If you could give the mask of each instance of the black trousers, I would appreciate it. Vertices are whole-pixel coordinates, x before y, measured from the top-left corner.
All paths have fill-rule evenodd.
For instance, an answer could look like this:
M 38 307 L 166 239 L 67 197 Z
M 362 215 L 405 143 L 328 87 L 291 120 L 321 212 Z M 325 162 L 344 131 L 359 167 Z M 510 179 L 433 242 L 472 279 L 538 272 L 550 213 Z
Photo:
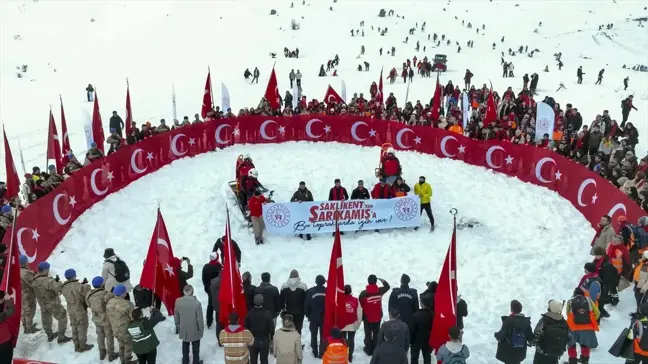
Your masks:
M 138 360 L 138 364 L 156 364 L 157 349 L 154 349 L 154 350 L 148 353 L 144 354 L 136 354 L 137 360 Z
M 344 331 L 343 333 L 348 346 L 349 352 L 349 361 L 352 361 L 352 357 L 354 352 L 355 346 L 355 336 L 356 332 L 354 331 Z
M 13 353 L 14 349 L 12 345 L 12 341 L 8 340 L 7 342 L 0 344 L 0 364 L 12 364 L 13 358 Z
M 250 364 L 258 364 L 260 360 L 260 364 L 268 364 L 269 346 L 265 345 L 256 345 L 256 344 L 249 347 L 250 360 Z
M 556 356 L 550 356 L 539 353 L 536 351 L 533 362 L 533 364 L 558 364 L 559 362 L 560 357 Z
M 192 363 L 200 363 L 200 340 L 192 342 L 184 342 L 183 340 L 182 347 L 182 364 L 189 364 L 190 361 L 189 356 L 189 348 L 191 345 L 193 360 L 192 358 Z
M 368 321 L 363 321 L 364 330 L 365 334 L 364 343 L 365 347 L 364 350 L 367 355 L 372 355 L 377 345 L 378 339 L 378 334 L 380 327 L 381 322 L 372 323 L 366 322 Z
M 424 364 L 431 364 L 432 362 L 431 355 L 432 351 L 431 346 L 427 345 L 423 347 L 416 345 L 412 345 L 411 348 L 411 364 L 418 364 L 419 360 L 419 354 L 423 353 L 422 354 Z
M 325 348 L 323 329 L 323 323 L 317 323 L 309 322 L 309 328 L 311 336 L 311 348 L 314 356 L 318 357 L 324 354 Z M 318 337 L 319 339 L 319 346 L 318 343 Z
M 213 323 L 214 319 L 214 311 L 212 299 L 211 292 L 206 292 L 208 296 L 208 300 L 206 312 L 206 323 L 207 327 L 211 327 Z M 216 319 L 218 320 L 218 316 Z
M 303 325 L 304 320 L 304 316 L 303 314 L 299 315 L 291 314 L 293 318 L 293 322 L 296 330 L 301 336 Z
M 433 227 L 435 224 L 434 217 L 431 210 L 431 204 L 429 203 L 422 203 L 421 206 L 421 216 L 424 211 L 425 211 L 430 221 L 430 223 Z
M 634 363 L 635 364 L 648 364 L 648 357 L 639 355 L 635 353 L 634 358 L 635 356 Z

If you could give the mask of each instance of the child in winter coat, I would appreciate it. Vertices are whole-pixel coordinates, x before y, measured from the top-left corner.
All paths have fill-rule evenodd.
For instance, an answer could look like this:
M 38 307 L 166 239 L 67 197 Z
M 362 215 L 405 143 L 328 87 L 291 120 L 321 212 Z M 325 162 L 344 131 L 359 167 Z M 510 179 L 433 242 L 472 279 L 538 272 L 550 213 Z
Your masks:
M 273 346 L 273 355 L 276 360 L 276 364 L 296 364 L 301 363 L 303 359 L 303 355 L 300 334 L 295 329 L 292 315 L 287 314 L 283 316 L 283 327 L 277 330 L 274 335 Z
M 470 356 L 470 352 L 467 346 L 463 344 L 461 339 L 462 335 L 461 330 L 456 326 L 449 329 L 449 335 L 450 341 L 440 347 L 437 353 L 436 358 L 441 364 L 446 364 L 450 363 L 453 358 L 457 363 L 457 359 L 461 360 L 465 363 Z
M 516 300 L 512 300 L 510 306 L 511 315 L 502 316 L 502 326 L 499 332 L 494 335 L 498 342 L 496 357 L 499 361 L 508 364 L 521 363 L 526 357 L 527 347 L 534 337 L 530 322 L 530 318 L 522 314 L 522 304 Z

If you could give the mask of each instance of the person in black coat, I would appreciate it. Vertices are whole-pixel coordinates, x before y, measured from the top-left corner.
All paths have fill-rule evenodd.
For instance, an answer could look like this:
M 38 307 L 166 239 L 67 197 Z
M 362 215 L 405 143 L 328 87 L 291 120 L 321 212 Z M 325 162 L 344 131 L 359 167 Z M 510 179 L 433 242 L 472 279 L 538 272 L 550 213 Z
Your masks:
M 456 313 L 457 319 L 457 327 L 462 331 L 464 327 L 463 318 L 468 316 L 468 310 L 466 301 L 461 298 L 461 296 L 459 296 L 459 300 L 457 304 L 457 309 Z
M 534 336 L 529 317 L 525 317 L 522 313 L 522 304 L 516 300 L 512 300 L 510 306 L 511 314 L 507 316 L 502 316 L 502 326 L 500 330 L 494 334 L 498 344 L 496 355 L 496 359 L 506 364 L 520 364 L 526 357 L 527 346 L 534 340 Z
M 275 322 L 270 312 L 264 308 L 264 296 L 258 293 L 254 298 L 254 307 L 249 311 L 245 321 L 245 328 L 251 332 L 254 338 L 254 344 L 249 347 L 250 359 L 250 364 L 257 364 L 259 356 L 261 364 L 268 364 L 268 358 L 275 329 Z
M 566 350 L 570 337 L 570 333 L 568 325 L 562 314 L 563 304 L 555 299 L 548 302 L 548 311 L 544 313 L 534 329 L 534 342 L 536 349 L 534 360 L 535 364 L 551 363 L 552 364 L 557 363 Z
M 263 295 L 263 308 L 269 311 L 273 318 L 276 327 L 276 319 L 281 311 L 282 307 L 280 301 L 280 296 L 278 288 L 270 283 L 271 276 L 269 272 L 264 272 L 261 276 L 262 283 L 256 287 L 255 294 L 255 299 L 258 294 Z
M 221 257 L 221 259 L 226 259 L 224 258 L 224 254 L 223 239 L 226 237 L 224 236 L 220 238 L 219 238 L 214 245 L 213 249 L 213 253 L 219 251 L 219 253 Z M 240 266 L 242 255 L 240 248 L 236 241 L 233 239 L 231 239 L 231 242 L 234 248 L 237 262 Z
M 190 259 L 186 257 L 182 257 L 182 260 L 176 260 L 177 268 L 176 272 L 178 279 L 180 288 L 180 292 L 182 292 L 187 283 L 189 279 L 193 278 L 194 272 L 193 266 L 190 262 Z M 188 267 L 186 272 L 182 270 L 182 261 L 186 261 Z
M 388 308 L 396 308 L 400 314 L 401 320 L 407 324 L 411 330 L 414 313 L 419 310 L 419 303 L 417 290 L 409 287 L 410 277 L 406 274 L 401 275 L 401 286 L 393 289 L 389 299 Z
M 358 180 L 358 185 L 352 192 L 350 199 L 370 199 L 370 192 L 364 187 L 363 180 Z
M 289 279 L 282 285 L 280 293 L 280 303 L 282 310 L 281 315 L 288 314 L 292 316 L 296 331 L 301 335 L 301 332 L 303 325 L 307 286 L 300 279 L 298 271 L 293 269 L 290 274 Z
M 115 129 L 115 132 L 121 137 L 123 137 L 122 132 L 123 127 L 124 129 L 124 123 L 120 116 L 117 113 L 117 111 L 113 111 L 109 123 L 109 129 Z
M 325 286 L 326 280 L 321 274 L 316 277 L 316 286 L 307 290 L 305 304 L 305 315 L 309 322 L 309 328 L 311 336 L 311 347 L 314 357 L 319 358 L 323 355 L 326 347 L 324 340 L 323 326 L 325 305 L 325 300 L 326 288 Z M 318 347 L 318 336 L 320 342 Z
M 252 277 L 250 272 L 247 271 L 242 274 L 242 280 L 245 298 L 248 311 L 254 307 L 253 300 L 256 293 L 256 286 L 252 284 Z
M 298 189 L 294 193 L 291 198 L 290 202 L 309 202 L 314 201 L 313 195 L 310 190 L 306 187 L 306 183 L 300 180 Z M 311 234 L 306 234 L 305 236 L 306 240 L 311 240 Z M 299 237 L 303 239 L 305 234 L 299 234 Z
M 431 308 L 433 300 L 431 302 L 427 296 L 425 299 L 421 299 L 421 309 L 413 315 L 413 322 L 411 330 L 411 364 L 418 364 L 419 355 L 422 351 L 423 361 L 424 364 L 431 364 L 432 362 L 431 356 L 432 350 L 429 344 L 429 340 L 434 314 Z
M 212 279 L 216 278 L 220 274 L 222 270 L 222 266 L 218 260 L 218 255 L 215 251 L 209 254 L 209 262 L 203 266 L 202 275 L 202 281 L 204 289 L 208 296 L 208 300 L 206 312 L 206 322 L 208 330 L 212 326 L 214 319 L 214 312 L 215 310 L 212 304 L 212 300 L 210 288 L 211 283 Z

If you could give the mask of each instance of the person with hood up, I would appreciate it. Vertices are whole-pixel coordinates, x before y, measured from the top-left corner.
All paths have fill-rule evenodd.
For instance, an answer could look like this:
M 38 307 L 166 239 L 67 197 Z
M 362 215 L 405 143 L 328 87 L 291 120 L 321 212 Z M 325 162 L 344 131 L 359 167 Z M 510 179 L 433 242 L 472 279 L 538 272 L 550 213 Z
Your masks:
M 432 350 L 429 344 L 429 341 L 434 315 L 432 308 L 434 302 L 426 295 L 425 298 L 421 297 L 421 309 L 414 314 L 413 319 L 413 324 L 411 328 L 412 339 L 411 344 L 411 360 L 412 364 L 418 364 L 419 354 L 422 354 L 424 364 L 431 364 L 432 362 L 431 356 Z
M 349 362 L 352 362 L 355 345 L 355 334 L 359 327 L 363 317 L 362 308 L 359 304 L 359 300 L 355 297 L 352 296 L 352 287 L 349 285 L 345 285 L 344 289 L 345 297 L 345 307 L 346 309 L 344 322 L 353 322 L 343 328 L 342 332 L 347 343 L 349 351 Z
M 245 321 L 245 328 L 251 332 L 254 338 L 254 344 L 249 347 L 250 359 L 250 364 L 256 364 L 260 361 L 261 364 L 268 364 L 268 358 L 270 350 L 273 345 L 273 339 L 275 328 L 275 320 L 269 310 L 264 307 L 264 296 L 261 294 L 256 294 L 254 298 L 254 307 L 249 311 Z
M 336 327 L 332 327 L 330 336 L 326 340 L 327 344 L 322 357 L 323 361 L 322 364 L 348 364 L 348 348 L 347 344 L 343 338 L 343 335 L 340 329 Z
M 50 277 L 50 264 L 47 262 L 41 262 L 38 266 L 38 272 L 33 281 L 33 285 L 39 305 L 41 308 L 41 317 L 43 328 L 47 336 L 49 343 L 56 339 L 59 344 L 63 344 L 73 339 L 64 335 L 68 325 L 67 313 L 61 302 L 60 296 L 62 284 L 59 277 Z M 52 316 L 58 321 L 58 332 L 54 333 L 52 327 Z
M 498 344 L 496 355 L 496 359 L 506 364 L 520 364 L 526 357 L 527 347 L 533 339 L 534 335 L 531 327 L 530 318 L 522 314 L 522 304 L 516 300 L 512 300 L 510 306 L 511 314 L 507 316 L 502 316 L 502 326 L 500 330 L 494 334 Z
M 276 364 L 300 364 L 303 359 L 303 354 L 300 334 L 296 331 L 292 315 L 286 314 L 282 316 L 283 326 L 275 332 L 273 343 L 273 355 L 276 360 Z
M 0 291 L 0 362 L 10 364 L 13 359 L 13 350 L 14 352 L 13 341 L 14 335 L 18 335 L 18 333 L 12 333 L 8 320 L 14 313 L 15 309 L 13 299 L 7 297 L 4 291 Z
M 220 275 L 222 270 L 222 266 L 219 261 L 217 252 L 211 252 L 209 255 L 209 262 L 203 266 L 202 275 L 202 281 L 205 293 L 207 294 L 208 298 L 206 313 L 206 324 L 208 329 L 210 329 L 213 323 L 214 319 L 214 312 L 216 308 L 213 307 L 213 303 L 210 289 L 211 281 Z
M 470 356 L 470 352 L 467 346 L 462 343 L 462 331 L 456 326 L 449 329 L 449 341 L 440 347 L 436 355 L 436 359 L 442 364 L 464 364 Z
M 324 335 L 322 331 L 323 327 L 325 304 L 326 287 L 325 286 L 326 280 L 322 275 L 318 275 L 315 281 L 317 285 L 307 290 L 305 304 L 305 316 L 309 321 L 309 327 L 311 338 L 311 348 L 314 357 L 321 358 L 325 348 Z M 319 338 L 319 346 L 318 343 L 318 336 Z
M 290 273 L 288 280 L 281 285 L 280 298 L 281 316 L 287 315 L 291 315 L 291 323 L 294 329 L 301 335 L 301 331 L 303 327 L 304 315 L 304 308 L 306 300 L 306 296 L 307 288 L 306 284 L 301 281 L 297 270 L 293 269 Z
M 532 343 L 536 348 L 533 364 L 557 364 L 560 358 L 566 350 L 570 335 L 568 326 L 566 321 L 562 315 L 563 303 L 551 299 L 548 303 L 548 311 L 544 313 L 534 329 L 534 338 Z
M 598 308 L 591 298 L 586 296 L 584 292 L 581 288 L 576 288 L 573 296 L 567 303 L 566 311 L 567 315 L 567 323 L 570 329 L 571 335 L 567 350 L 569 359 L 568 364 L 578 364 L 576 363 L 588 364 L 590 356 L 590 349 L 598 346 L 596 331 L 599 331 L 598 320 L 600 313 Z M 581 345 L 581 356 L 579 361 L 577 355 L 577 345 Z
M 218 340 L 224 347 L 224 364 L 248 364 L 250 361 L 250 356 L 248 348 L 254 344 L 255 340 L 251 332 L 243 327 L 239 325 L 239 318 L 237 313 L 234 312 L 229 315 L 229 325 L 224 328 L 218 335 Z
M 182 292 L 184 296 L 175 300 L 174 320 L 176 331 L 182 341 L 182 364 L 189 364 L 189 348 L 191 345 L 192 353 L 192 363 L 197 364 L 201 364 L 204 362 L 200 358 L 200 340 L 202 339 L 204 331 L 204 321 L 201 302 L 194 296 L 194 291 L 192 285 L 185 285 Z
M 128 327 L 128 331 L 132 339 L 133 345 L 133 352 L 137 357 L 139 364 L 156 364 L 157 348 L 160 343 L 153 328 L 165 318 L 156 307 L 151 307 L 151 317 L 143 317 L 141 308 L 135 308 L 131 315 L 132 319 Z
M 593 247 L 599 246 L 606 249 L 608 244 L 616 234 L 612 225 L 610 216 L 604 215 L 601 219 L 596 230 L 596 234 L 591 243 L 592 249 L 590 253 L 593 256 Z
M 365 290 L 361 292 L 358 298 L 363 312 L 364 340 L 364 346 L 363 350 L 367 355 L 371 356 L 376 348 L 378 340 L 378 335 L 383 315 L 382 306 L 382 297 L 390 290 L 390 285 L 384 279 L 378 278 L 374 274 L 368 275 L 368 283 Z M 378 287 L 377 283 L 379 280 L 383 287 Z
M 410 279 L 409 275 L 405 274 L 402 274 L 401 279 L 401 286 L 393 289 L 389 299 L 388 307 L 391 309 L 396 308 L 400 315 L 400 319 L 410 327 L 412 326 L 413 316 L 415 312 L 419 310 L 419 297 L 417 290 L 409 287 Z
M 276 325 L 276 321 L 282 309 L 282 306 L 280 300 L 280 294 L 278 288 L 270 283 L 271 277 L 270 273 L 266 272 L 261 274 L 261 279 L 262 281 L 260 285 L 256 287 L 255 295 L 262 295 L 263 299 L 263 308 L 267 310 L 272 315 L 273 319 L 273 332 Z
M 112 248 L 106 248 L 103 255 L 104 261 L 101 275 L 104 280 L 105 289 L 110 293 L 117 284 L 122 284 L 126 289 L 125 299 L 130 300 L 129 292 L 133 291 L 133 286 L 130 281 L 130 273 L 126 263 L 117 256 Z
M 391 307 L 389 310 L 389 320 L 384 322 L 381 326 L 378 335 L 377 345 L 375 350 L 380 347 L 385 340 L 385 332 L 388 331 L 395 333 L 396 337 L 396 343 L 402 347 L 405 351 L 409 350 L 411 339 L 411 333 L 407 324 L 400 319 L 400 312 L 395 308 Z
M 408 364 L 407 355 L 407 351 L 404 349 L 396 342 L 397 338 L 397 333 L 390 330 L 385 332 L 385 341 L 376 350 L 371 357 L 370 364 Z M 418 363 L 413 357 L 412 359 L 412 363 Z M 426 364 L 431 363 L 428 360 Z

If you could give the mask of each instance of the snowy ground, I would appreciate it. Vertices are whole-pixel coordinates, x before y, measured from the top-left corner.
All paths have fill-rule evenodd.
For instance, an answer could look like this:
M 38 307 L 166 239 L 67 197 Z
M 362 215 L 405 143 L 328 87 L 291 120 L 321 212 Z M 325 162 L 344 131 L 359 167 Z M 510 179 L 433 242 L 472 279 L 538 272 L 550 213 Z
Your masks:
M 287 90 L 289 69 L 301 69 L 305 96 L 322 98 L 329 83 L 340 91 L 341 80 L 346 81 L 349 97 L 355 92 L 368 93 L 370 83 L 377 80 L 381 68 L 399 67 L 406 58 L 448 54 L 449 71 L 441 75 L 441 81 L 462 84 L 464 70 L 470 67 L 477 85 L 490 81 L 500 93 L 509 85 L 519 91 L 523 73 L 539 73 L 539 99 L 549 94 L 562 104 L 570 102 L 579 108 L 586 123 L 605 108 L 620 120 L 619 100 L 634 93 L 636 108 L 630 119 L 639 128 L 642 147 L 648 140 L 648 74 L 620 69 L 623 64 L 647 63 L 648 33 L 628 19 L 647 15 L 641 1 L 563 1 L 558 8 L 543 1 L 455 1 L 451 3 L 400 1 L 310 1 L 306 4 L 274 1 L 156 2 L 0 1 L 0 118 L 5 125 L 16 159 L 19 139 L 28 171 L 34 164 L 43 167 L 50 104 L 59 123 L 58 96 L 63 95 L 72 146 L 78 154 L 85 149 L 83 126 L 90 117 L 91 104 L 85 102 L 85 87 L 90 82 L 97 88 L 106 126 L 112 109 L 124 116 L 126 76 L 130 80 L 134 119 L 139 123 L 172 119 L 171 88 L 175 83 L 178 117 L 199 112 L 207 66 L 211 66 L 216 104 L 220 104 L 220 81 L 228 86 L 234 111 L 258 103 L 275 60 L 281 93 Z M 414 287 L 423 289 L 425 282 L 436 278 L 450 238 L 451 221 L 447 211 L 456 206 L 462 216 L 475 218 L 484 224 L 479 229 L 459 232 L 460 290 L 470 306 L 465 338 L 477 363 L 492 363 L 496 346 L 492 337 L 511 298 L 519 298 L 535 322 L 550 298 L 567 299 L 580 276 L 593 231 L 581 215 L 554 193 L 460 163 L 402 152 L 407 181 L 425 173 L 435 188 L 434 207 L 439 226 L 435 233 L 405 231 L 344 237 L 345 262 L 348 280 L 358 294 L 368 274 L 378 272 L 395 285 L 402 272 L 410 273 Z M 307 181 L 315 195 L 323 197 L 337 176 L 350 188 L 359 177 L 371 182 L 378 151 L 348 146 L 312 145 L 307 148 L 288 145 L 239 147 L 174 163 L 102 202 L 79 219 L 51 260 L 58 274 L 71 266 L 90 278 L 99 272 L 103 248 L 112 246 L 129 261 L 136 275 L 154 225 L 156 201 L 160 199 L 176 254 L 189 256 L 200 270 L 215 239 L 222 234 L 226 181 L 231 178 L 234 157 L 243 150 L 251 152 L 259 166 L 262 181 L 276 189 L 276 200 L 286 200 L 301 179 Z M 269 271 L 279 285 L 293 268 L 299 269 L 309 287 L 317 274 L 325 274 L 330 252 L 330 236 L 307 242 L 270 236 L 268 246 L 255 247 L 248 233 L 239 229 L 235 237 L 244 248 L 244 270 L 250 270 L 258 283 L 261 271 Z M 71 346 L 48 345 L 42 335 L 22 336 L 18 349 L 19 355 L 62 362 L 95 363 L 95 351 L 71 358 Z M 599 336 L 602 346 L 593 357 L 592 364 L 616 362 L 604 352 L 624 325 L 632 300 L 624 295 L 621 306 Z M 500 52 L 521 45 L 541 51 L 534 57 L 504 57 L 515 64 L 515 80 L 501 79 Z M 430 101 L 434 80 L 415 78 L 410 90 L 410 100 Z M 316 78 L 319 66 L 338 54 L 340 58 L 339 78 Z M 222 352 L 206 341 L 202 351 L 207 363 L 222 363 Z M 179 347 L 163 345 L 161 363 L 179 362 Z M 260 68 L 260 84 L 250 85 L 241 77 L 245 68 Z M 435 49 L 426 34 L 446 34 L 453 44 Z M 402 81 L 384 88 L 404 102 L 406 86 Z M 169 321 L 157 330 L 164 343 L 175 343 Z M 403 45 L 409 28 L 427 21 L 426 33 L 417 32 Z M 300 48 L 300 59 L 283 59 L 283 47 Z M 575 85 L 575 70 L 581 64 L 587 74 L 583 85 Z M 365 20 L 365 37 L 350 38 L 351 28 L 359 29 L 359 21 Z M 383 6 L 407 19 L 376 17 Z M 564 69 L 558 72 L 552 54 L 563 52 Z M 593 85 L 599 68 L 607 68 L 602 86 Z M 396 56 L 378 56 L 378 48 L 388 49 L 395 45 Z M 373 71 L 359 73 L 354 69 L 365 59 Z M 16 78 L 16 65 L 29 65 L 24 78 Z M 598 33 L 598 24 L 614 23 L 614 29 Z M 622 92 L 622 79 L 630 75 L 630 89 Z M 384 38 L 370 27 L 389 27 Z M 292 18 L 302 25 L 299 31 L 289 30 Z M 417 39 L 428 52 L 413 52 Z M 356 355 L 358 364 L 369 362 L 363 354 Z M 361 44 L 366 46 L 366 55 L 358 60 Z M 468 39 L 476 42 L 473 50 L 464 47 Z M 471 31 L 461 25 L 461 21 L 474 23 Z M 554 93 L 560 81 L 568 90 Z M 462 45 L 462 53 L 456 54 L 456 40 Z M 269 58 L 269 52 L 279 53 L 276 60 Z M 277 9 L 278 16 L 269 16 L 270 9 Z M 487 30 L 475 33 L 484 23 Z M 548 64 L 551 72 L 540 72 Z

